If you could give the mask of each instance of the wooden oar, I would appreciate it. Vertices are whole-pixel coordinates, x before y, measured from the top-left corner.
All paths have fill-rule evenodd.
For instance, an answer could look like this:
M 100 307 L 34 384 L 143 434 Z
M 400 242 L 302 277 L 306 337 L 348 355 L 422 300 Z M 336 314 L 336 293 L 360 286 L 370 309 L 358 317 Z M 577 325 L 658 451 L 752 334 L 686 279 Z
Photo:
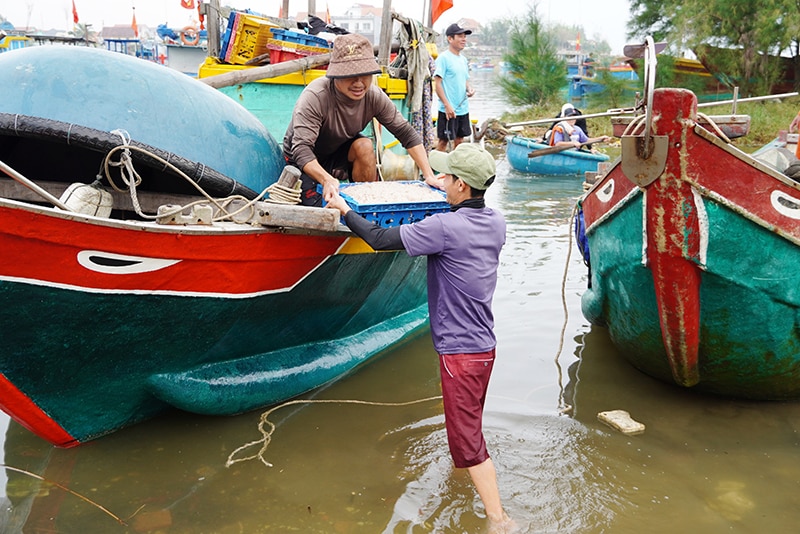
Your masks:
M 629 44 L 624 46 L 623 51 L 623 55 L 629 58 L 634 59 L 640 58 L 644 57 L 645 44 Z M 667 44 L 666 42 L 660 42 L 654 43 L 655 53 L 657 54 L 661 52 L 666 48 Z
M 552 146 L 540 149 L 536 149 L 528 153 L 528 157 L 531 158 L 551 154 L 558 153 L 567 150 L 574 149 L 578 149 L 586 145 L 594 143 L 599 143 L 599 141 L 588 141 L 583 143 L 576 147 L 573 145 L 566 145 Z

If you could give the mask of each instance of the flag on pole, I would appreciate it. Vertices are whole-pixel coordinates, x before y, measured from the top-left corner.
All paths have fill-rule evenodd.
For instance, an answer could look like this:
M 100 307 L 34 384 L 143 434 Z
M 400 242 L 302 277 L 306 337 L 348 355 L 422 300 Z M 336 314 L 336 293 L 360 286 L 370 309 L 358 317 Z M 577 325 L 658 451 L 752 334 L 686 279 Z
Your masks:
M 580 33 L 577 34 L 576 47 L 576 51 L 580 52 L 581 43 L 580 42 Z
M 326 24 L 331 24 L 331 18 L 328 4 L 326 3 L 326 18 L 325 20 Z
M 449 9 L 453 7 L 453 0 L 431 0 L 431 26 L 439 18 L 442 13 Z
M 133 29 L 135 37 L 139 36 L 135 13 L 135 7 L 131 9 L 133 9 L 133 15 L 132 19 L 131 28 Z
M 195 4 L 194 0 L 181 0 L 181 6 L 184 8 L 189 9 L 193 9 L 195 8 Z
M 75 24 L 79 24 L 79 18 L 78 14 L 74 0 L 72 2 L 72 8 L 73 20 Z

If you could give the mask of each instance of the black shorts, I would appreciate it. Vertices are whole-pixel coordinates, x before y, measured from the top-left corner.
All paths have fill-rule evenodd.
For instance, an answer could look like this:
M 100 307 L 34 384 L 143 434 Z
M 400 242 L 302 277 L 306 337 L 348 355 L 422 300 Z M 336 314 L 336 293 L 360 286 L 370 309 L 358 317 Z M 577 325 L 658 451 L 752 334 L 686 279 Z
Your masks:
M 447 119 L 446 113 L 439 111 L 437 121 L 437 135 L 439 139 L 449 141 L 458 138 L 470 137 L 472 133 L 469 114 L 461 115 L 451 119 Z
M 355 140 L 365 136 L 360 134 L 342 144 L 335 152 L 317 161 L 325 170 L 341 182 L 343 181 L 347 182 L 351 181 L 352 163 L 348 161 L 348 154 L 352 144 Z M 317 187 L 320 183 L 301 171 L 301 205 L 322 207 L 322 195 L 317 192 Z M 287 164 L 297 166 L 297 165 L 288 159 Z

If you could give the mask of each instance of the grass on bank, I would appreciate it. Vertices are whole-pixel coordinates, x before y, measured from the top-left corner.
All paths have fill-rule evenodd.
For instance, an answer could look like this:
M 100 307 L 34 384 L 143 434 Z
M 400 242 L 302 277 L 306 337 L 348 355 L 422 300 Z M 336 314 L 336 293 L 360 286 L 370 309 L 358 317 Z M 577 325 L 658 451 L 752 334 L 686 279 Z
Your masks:
M 745 152 L 751 152 L 776 138 L 780 130 L 788 130 L 789 125 L 800 109 L 800 97 L 793 97 L 788 99 L 738 103 L 736 113 L 751 116 L 751 127 L 748 136 L 733 140 L 733 144 Z M 533 106 L 515 113 L 505 113 L 499 120 L 504 123 L 514 123 L 553 117 L 560 112 L 561 103 Z M 611 135 L 612 129 L 610 116 L 587 119 L 591 136 Z M 706 115 L 724 115 L 732 113 L 732 106 L 728 104 L 703 107 L 699 109 Z M 548 125 L 544 125 L 525 127 L 521 135 L 535 138 L 543 135 Z M 587 108 L 580 110 L 585 114 L 606 112 L 608 109 L 593 109 Z

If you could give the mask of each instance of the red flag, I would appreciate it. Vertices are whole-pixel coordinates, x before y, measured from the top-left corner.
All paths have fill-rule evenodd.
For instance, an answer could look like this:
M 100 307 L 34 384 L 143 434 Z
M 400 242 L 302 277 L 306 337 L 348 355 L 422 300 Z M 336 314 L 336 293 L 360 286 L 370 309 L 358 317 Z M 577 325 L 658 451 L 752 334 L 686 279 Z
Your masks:
M 432 0 L 431 5 L 431 24 L 435 23 L 435 22 L 440 16 L 443 13 L 447 10 L 453 7 L 453 0 Z
M 135 12 L 135 8 L 133 8 L 134 10 L 132 19 L 131 28 L 133 29 L 135 37 L 139 38 L 138 37 L 139 35 L 138 32 L 138 28 L 136 20 Z
M 74 23 L 77 24 L 79 23 L 79 18 L 77 10 L 75 4 L 74 0 L 72 2 L 72 11 Z
M 580 35 L 578 32 L 577 36 L 576 45 L 576 51 L 580 51 L 581 44 L 580 43 Z
M 325 19 L 326 24 L 331 24 L 331 18 L 328 4 L 326 2 L 326 21 Z
M 193 9 L 195 8 L 195 4 L 194 0 L 181 0 L 181 7 L 188 9 Z

